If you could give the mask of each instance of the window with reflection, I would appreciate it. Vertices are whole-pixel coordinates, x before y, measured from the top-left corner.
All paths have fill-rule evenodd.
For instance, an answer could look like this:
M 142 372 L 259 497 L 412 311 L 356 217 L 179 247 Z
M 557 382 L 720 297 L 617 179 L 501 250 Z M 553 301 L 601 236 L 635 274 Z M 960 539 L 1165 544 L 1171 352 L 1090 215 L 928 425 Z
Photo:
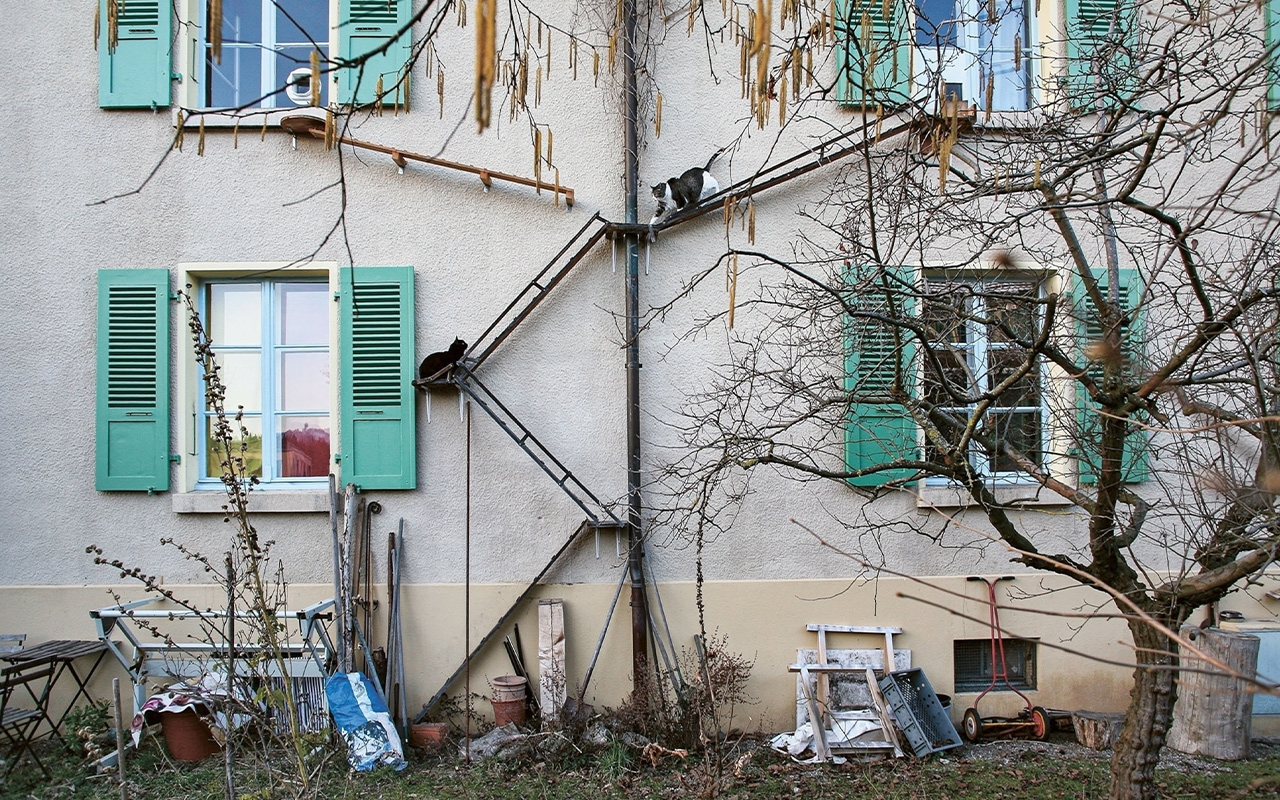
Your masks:
M 928 344 L 924 365 L 924 399 L 933 406 L 963 421 L 978 413 L 979 403 L 994 394 L 995 399 L 981 415 L 979 430 L 987 444 L 972 443 L 967 456 L 978 473 L 995 476 L 1015 476 L 1023 471 L 1008 449 L 1019 454 L 1038 467 L 1044 464 L 1045 416 L 1041 359 L 1028 359 L 1027 349 L 1017 342 L 1033 340 L 1040 325 L 1039 284 L 1031 280 L 987 279 L 962 280 L 928 279 L 925 284 L 922 312 Z M 926 442 L 930 458 L 942 457 L 936 444 Z M 948 433 L 948 438 L 956 442 L 958 434 Z
M 999 111 L 1024 111 L 1031 107 L 1032 94 L 1031 45 L 1031 22 L 1025 0 L 915 0 L 915 40 L 924 68 L 924 79 L 932 94 L 940 93 L 950 99 L 964 101 L 982 110 Z
M 201 285 L 201 305 L 226 391 L 224 406 L 229 417 L 241 412 L 246 435 L 248 473 L 265 483 L 326 479 L 330 469 L 330 297 L 327 283 L 290 280 L 253 281 L 212 281 Z M 217 481 L 223 472 L 222 455 L 212 440 L 215 419 L 201 385 L 201 481 Z
M 221 0 L 221 57 L 216 59 L 211 43 L 210 2 L 205 3 L 201 59 L 204 69 L 201 100 L 204 107 L 219 109 L 258 108 L 289 108 L 310 105 L 310 60 L 313 51 L 318 51 L 322 60 L 327 58 L 330 31 L 329 3 L 315 0 Z M 321 80 L 321 107 L 328 103 L 328 80 Z

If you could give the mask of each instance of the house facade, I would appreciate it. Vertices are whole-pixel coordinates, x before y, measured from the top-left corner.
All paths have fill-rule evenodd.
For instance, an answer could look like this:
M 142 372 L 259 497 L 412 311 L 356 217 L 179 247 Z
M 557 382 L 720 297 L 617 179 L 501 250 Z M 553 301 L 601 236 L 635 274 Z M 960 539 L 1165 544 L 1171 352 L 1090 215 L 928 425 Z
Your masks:
M 648 236 L 626 226 L 624 60 L 611 7 L 545 2 L 498 22 L 496 81 L 487 131 L 476 133 L 476 9 L 417 0 L 223 1 L 220 38 L 202 0 L 100 4 L 39 3 L 0 22 L 12 118 L 0 133 L 6 175 L 2 410 L 8 429 L 3 464 L 12 501 L 0 545 L 0 630 L 28 633 L 29 641 L 93 637 L 90 611 L 143 592 L 85 552 L 92 545 L 201 605 L 218 606 L 219 589 L 165 537 L 216 558 L 232 545 L 211 410 L 188 321 L 193 308 L 212 341 L 253 482 L 248 506 L 299 607 L 333 595 L 330 474 L 383 507 L 373 519 L 376 596 L 385 597 L 383 539 L 403 518 L 402 607 L 410 711 L 442 689 L 461 696 L 463 680 L 441 686 L 543 568 L 552 566 L 512 616 L 532 652 L 540 598 L 564 599 L 568 684 L 576 689 L 601 642 L 587 698 L 598 707 L 618 705 L 632 688 L 631 614 L 621 607 L 600 635 L 627 567 L 627 528 L 595 523 L 628 520 L 628 246 L 637 258 L 640 487 L 649 606 L 676 647 L 691 652 L 701 606 L 708 634 L 754 663 L 748 690 L 759 701 L 736 712 L 736 727 L 776 731 L 794 724 L 796 650 L 816 646 L 807 624 L 901 627 L 896 643 L 961 712 L 991 678 L 987 590 L 967 577 L 1016 575 L 997 592 L 1018 682 L 1045 708 L 1124 709 L 1132 663 L 1124 623 L 1097 615 L 1109 598 L 1066 578 L 1031 570 L 991 537 L 988 520 L 951 482 L 899 472 L 804 482 L 761 469 L 708 536 L 697 538 L 665 478 L 684 457 L 694 402 L 767 324 L 769 287 L 784 275 L 746 253 L 810 265 L 812 242 L 840 254 L 843 228 L 823 216 L 835 186 L 872 186 L 873 154 L 907 153 L 935 177 L 942 152 L 956 170 L 971 169 L 953 142 L 1002 135 L 1087 87 L 1087 63 L 1124 18 L 1160 29 L 1154 11 L 1072 0 L 969 6 L 964 2 L 767 4 L 768 59 L 753 49 L 756 3 L 698 4 L 691 16 L 647 8 L 640 30 L 639 223 L 654 213 L 648 187 L 708 162 L 721 187 L 741 187 L 731 203 Z M 911 286 L 957 276 L 1033 300 L 1070 293 L 1069 260 L 1027 259 L 1011 274 L 999 250 L 1052 252 L 1054 232 L 1041 221 L 957 266 L 940 242 L 904 265 Z M 1088 489 L 1087 470 L 1069 444 L 1075 396 L 1054 395 L 1055 366 L 1027 378 L 1037 390 L 990 413 L 1018 431 L 1055 479 Z M 1037 542 L 1078 541 L 1089 515 L 994 452 L 974 450 L 975 465 Z M 927 443 L 905 414 L 877 428 L 870 415 L 830 445 L 853 472 Z M 471 389 L 411 386 L 419 361 L 460 338 L 470 343 Z M 1220 604 L 1250 619 L 1277 622 L 1280 575 L 1272 568 Z M 972 327 L 959 350 L 976 374 L 995 374 L 1002 346 L 985 327 Z M 1240 85 L 1254 116 L 1247 135 L 1268 138 L 1278 94 L 1274 81 Z M 1247 14 L 1262 71 L 1273 57 L 1278 6 L 1272 1 Z M 1129 484 L 1165 497 L 1159 448 L 1134 461 Z M 511 669 L 496 641 L 471 662 L 471 691 Z M 952 144 L 922 148 L 918 110 L 928 106 Z M 1273 210 L 1280 176 L 1263 170 L 1249 189 Z M 1015 713 L 1023 702 L 1009 691 L 983 699 L 986 713 Z M 875 373 L 870 340 L 850 356 L 849 374 Z M 1161 564 L 1159 541 L 1137 543 L 1144 564 Z M 835 647 L 877 647 L 852 635 Z M 62 75 L 54 102 L 46 76 Z M 1178 553 L 1156 569 L 1181 570 Z

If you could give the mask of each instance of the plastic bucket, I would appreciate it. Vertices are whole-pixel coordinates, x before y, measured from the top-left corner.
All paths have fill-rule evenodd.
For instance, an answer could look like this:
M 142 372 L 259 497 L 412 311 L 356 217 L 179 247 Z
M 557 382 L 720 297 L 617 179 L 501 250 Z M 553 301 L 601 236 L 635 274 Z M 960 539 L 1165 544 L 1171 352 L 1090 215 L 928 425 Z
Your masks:
M 523 701 L 526 697 L 527 687 L 527 679 L 516 675 L 504 675 L 492 679 L 493 695 L 494 702 L 519 700 Z
M 222 747 L 213 737 L 209 727 L 197 714 L 193 709 L 189 708 L 180 712 L 165 712 L 160 714 L 162 732 L 171 757 L 176 761 L 191 762 L 199 761 L 221 751 Z
M 500 727 L 512 722 L 518 726 L 523 724 L 526 719 L 526 700 L 522 697 L 514 700 L 502 700 L 494 699 L 492 703 L 495 721 L 495 725 Z

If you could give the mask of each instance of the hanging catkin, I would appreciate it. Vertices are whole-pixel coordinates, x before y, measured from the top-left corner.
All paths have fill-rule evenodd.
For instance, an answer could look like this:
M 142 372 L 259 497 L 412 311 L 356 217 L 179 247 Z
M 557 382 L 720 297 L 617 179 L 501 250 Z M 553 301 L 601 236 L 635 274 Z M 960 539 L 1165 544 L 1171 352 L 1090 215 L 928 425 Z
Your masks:
M 555 193 L 554 198 L 554 205 L 559 208 L 560 200 L 560 192 L 561 192 L 559 171 L 557 167 L 554 171 L 554 179 L 555 183 L 554 190 Z
M 458 0 L 457 27 L 466 27 L 467 23 L 467 9 L 466 0 Z M 480 0 L 483 7 L 485 0 Z M 483 15 L 483 8 L 481 12 Z
M 1021 72 L 1022 50 L 1022 42 L 1020 34 L 1015 34 L 1014 41 L 1014 57 L 1015 71 Z
M 615 26 L 611 31 L 608 46 L 608 60 L 607 62 L 610 73 L 614 73 L 615 67 L 616 52 L 618 41 L 618 30 Z
M 439 103 L 439 118 L 443 120 L 443 116 L 445 93 L 445 71 L 443 67 L 440 67 L 437 73 L 437 92 Z
M 118 43 L 118 19 L 119 9 L 116 0 L 107 0 L 107 49 L 109 54 L 114 54 Z
M 778 122 L 780 127 L 785 125 L 788 86 L 787 81 L 784 79 L 779 81 L 778 90 Z
M 320 56 L 318 51 L 313 49 L 310 55 L 310 103 L 311 107 L 318 107 L 320 104 Z
M 994 96 L 994 73 L 988 70 L 985 92 L 985 102 L 984 121 L 990 121 Z
M 748 202 L 748 221 L 747 236 L 749 244 L 754 244 L 756 225 L 756 212 L 753 199 L 749 197 Z
M 490 125 L 492 102 L 492 89 L 496 72 L 496 28 L 497 0 L 479 0 L 476 30 L 475 63 L 475 98 L 476 117 L 478 132 L 482 132 Z
M 260 128 L 260 141 L 265 141 L 265 136 L 267 128 L 268 115 L 263 115 L 261 130 Z
M 237 117 L 233 126 L 233 149 L 238 149 L 238 139 L 241 120 Z
M 655 105 L 655 137 L 660 139 L 661 135 L 662 113 L 663 97 L 660 91 L 656 94 Z
M 548 166 L 553 166 L 553 157 L 552 153 L 553 147 L 553 130 L 548 126 L 546 136 L 546 162 Z
M 200 158 L 204 156 L 205 144 L 205 117 L 202 115 L 200 119 L 199 128 L 199 134 L 197 150 L 197 154 Z
M 548 82 L 551 78 L 552 56 L 552 33 L 551 28 L 548 27 L 546 41 L 546 72 Z
M 221 64 L 222 46 L 222 31 L 223 15 L 222 0 L 209 0 L 209 28 L 210 50 L 215 63 Z
M 730 234 L 730 226 L 733 214 L 733 210 L 732 197 L 727 195 L 724 200 L 723 207 L 724 234 L 727 240 Z
M 1041 187 L 1041 163 L 1039 159 L 1036 159 L 1034 166 L 1033 186 L 1037 189 Z
M 174 145 L 179 152 L 182 151 L 184 136 L 185 115 L 183 111 L 179 110 L 176 117 L 176 133 Z
M 540 62 L 539 61 L 535 74 L 535 82 L 534 105 L 536 107 L 540 106 L 541 98 L 542 80 L 543 70 Z
M 410 89 L 411 77 L 407 63 L 402 78 L 402 90 L 403 108 L 407 115 L 411 109 L 410 96 Z
M 374 113 L 377 116 L 382 116 L 383 109 L 384 89 L 383 75 L 379 75 L 375 84 L 375 90 Z
M 541 134 L 541 130 L 535 126 L 534 131 L 534 173 L 536 181 L 540 182 L 542 154 Z M 535 188 L 540 190 L 540 186 Z
M 813 58 L 812 49 L 806 49 L 805 54 L 805 84 L 806 88 L 811 87 L 813 80 Z
M 598 87 L 598 83 L 600 71 L 600 54 L 598 50 L 593 47 L 592 49 L 593 63 L 593 77 L 594 85 Z
M 801 50 L 798 46 L 793 48 L 790 59 L 792 90 L 793 97 L 798 97 L 800 93 L 801 64 Z
M 101 4 L 95 4 L 94 26 L 93 33 L 94 50 L 97 52 L 99 45 L 99 41 L 101 37 Z
M 732 259 L 732 276 L 729 289 L 728 327 L 731 331 L 734 326 L 734 321 L 736 302 L 736 291 L 738 280 L 738 254 L 734 253 Z

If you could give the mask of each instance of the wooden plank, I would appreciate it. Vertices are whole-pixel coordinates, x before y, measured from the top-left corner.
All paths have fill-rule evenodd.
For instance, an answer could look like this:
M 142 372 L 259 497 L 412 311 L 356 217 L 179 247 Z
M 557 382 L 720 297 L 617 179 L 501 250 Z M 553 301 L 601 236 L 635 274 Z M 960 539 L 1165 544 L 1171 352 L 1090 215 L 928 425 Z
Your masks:
M 800 670 L 803 690 L 809 711 L 809 720 L 813 730 L 814 740 L 813 748 L 816 756 L 821 760 L 825 761 L 830 760 L 831 752 L 825 737 L 825 728 L 820 710 L 812 692 L 809 687 L 809 673 L 807 665 L 801 665 Z
M 876 710 L 880 718 L 886 741 L 892 744 L 895 757 L 903 757 L 903 752 L 899 744 L 899 733 L 891 712 L 880 690 L 873 670 L 869 668 L 864 671 Z
M 878 634 L 890 633 L 893 634 L 901 634 L 903 630 L 899 627 L 869 626 L 853 626 L 837 625 L 815 624 L 812 623 L 807 625 L 807 630 L 811 632 L 825 631 L 835 633 L 855 633 Z
M 824 671 L 820 671 L 816 678 L 819 702 L 822 708 L 829 708 L 829 681 L 828 676 Z M 826 643 L 826 630 L 819 625 L 818 636 L 818 666 L 823 667 L 827 666 L 828 662 Z

